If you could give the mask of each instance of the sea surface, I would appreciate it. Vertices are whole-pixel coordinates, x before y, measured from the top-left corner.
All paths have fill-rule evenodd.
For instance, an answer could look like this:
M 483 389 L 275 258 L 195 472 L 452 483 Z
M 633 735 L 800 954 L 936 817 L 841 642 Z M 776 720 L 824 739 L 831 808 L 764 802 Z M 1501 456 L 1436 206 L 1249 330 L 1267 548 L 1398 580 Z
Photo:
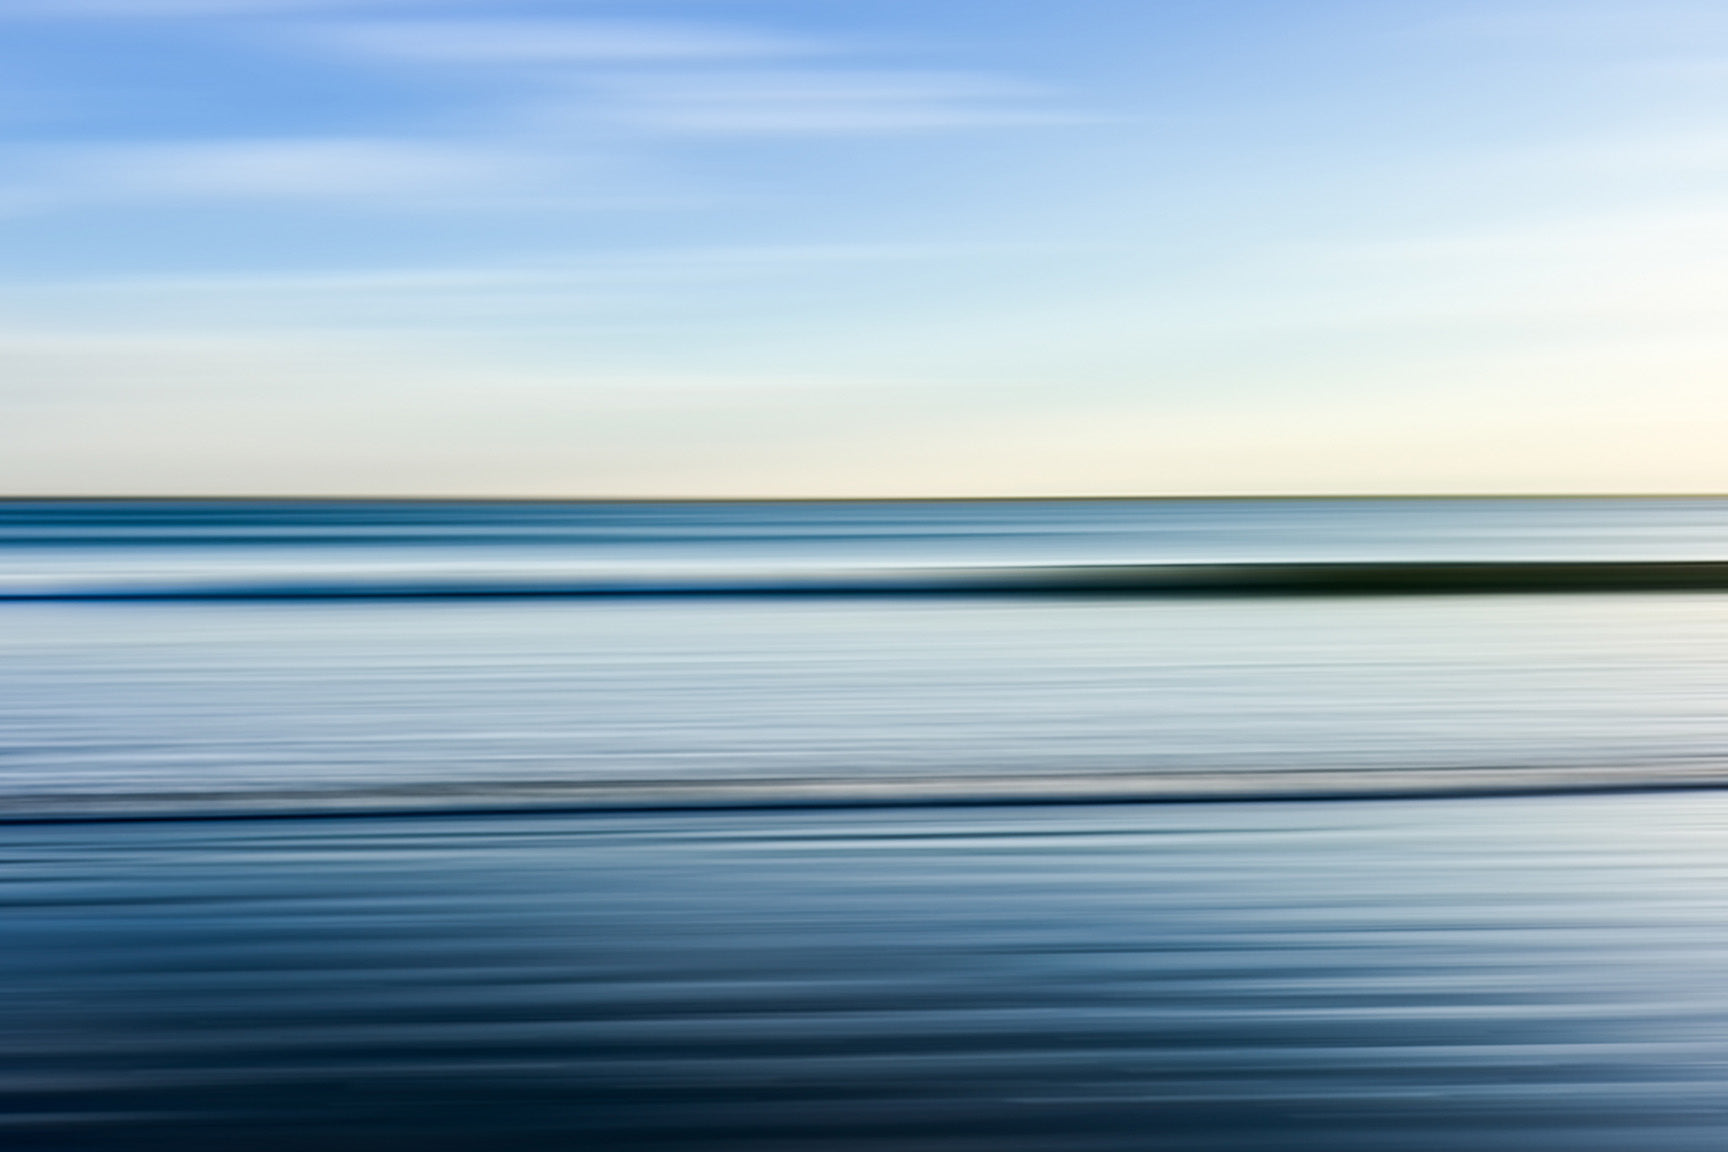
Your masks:
M 1728 1146 L 1728 535 L 1728 499 L 889 502 L 17 501 L 0 503 L 0 1141 L 5 1152 L 613 1152 L 1400 1152 L 1715 1152 Z
M 1719 1152 L 1728 1142 L 1728 793 L 1443 800 L 151 822 L 0 827 L 7 882 L 0 890 L 0 1147 L 19 1152 L 634 1152 Z
M 1368 795 L 1694 784 L 1728 779 L 1728 499 L 1264 500 L 712 503 L 249 501 L 19 501 L 0 507 L 0 814 L 48 816 L 855 802 Z

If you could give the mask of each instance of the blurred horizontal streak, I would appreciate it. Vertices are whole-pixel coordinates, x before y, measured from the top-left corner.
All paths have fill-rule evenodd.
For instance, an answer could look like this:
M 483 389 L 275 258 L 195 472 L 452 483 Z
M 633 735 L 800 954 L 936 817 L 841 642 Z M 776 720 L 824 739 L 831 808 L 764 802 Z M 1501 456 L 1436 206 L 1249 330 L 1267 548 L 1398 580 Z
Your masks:
M 23 500 L 0 502 L 0 660 L 1 816 L 17 820 L 424 811 L 815 808 L 1438 795 L 1719 787 L 1724 781 L 1728 565 L 1718 558 L 1728 502 L 1697 500 L 1519 500 L 646 502 L 306 500 Z
M 1706 1152 L 1728 1129 L 1719 1096 L 1725 1013 L 1722 841 L 1728 796 L 1196 808 L 547 817 L 0 829 L 16 881 L 0 890 L 9 931 L 0 1022 L 30 1064 L 0 1073 L 0 1094 L 27 1146 L 110 1152 L 366 1149 L 403 1141 L 427 1149 L 825 1149 L 1247 1152 L 1280 1149 Z
M 932 569 L 879 567 L 845 572 L 801 572 L 632 575 L 624 578 L 589 575 L 552 576 L 310 573 L 294 579 L 267 575 L 240 579 L 184 580 L 171 577 L 38 583 L 25 579 L 0 582 L 0 600 L 226 600 L 427 599 L 648 596 L 1087 595 L 1160 596 L 1187 595 L 1325 596 L 1728 591 L 1728 562 L 1668 561 L 1520 562 L 1416 562 L 1114 565 Z
M 469 19 L 365 21 L 353 20 L 324 29 L 324 39 L 333 46 L 366 54 L 420 61 L 519 65 L 549 62 L 652 63 L 687 60 L 742 59 L 800 54 L 821 50 L 814 42 L 737 29 L 669 21 L 569 19 Z
M 1341 770 L 1245 769 L 1211 773 L 1167 769 L 1097 775 L 1069 770 L 979 778 L 943 772 L 901 779 L 874 772 L 851 778 L 838 763 L 829 778 L 587 780 L 577 770 L 568 777 L 532 781 L 485 779 L 471 783 L 379 784 L 369 787 L 240 788 L 226 792 L 166 787 L 144 793 L 115 788 L 60 793 L 51 786 L 0 795 L 0 824 L 62 823 L 446 815 L 456 817 L 491 814 L 769 812 L 776 811 L 1033 807 L 1080 805 L 1382 800 L 1728 790 L 1728 760 L 1676 760 L 1560 766 L 1548 763 L 1483 767 L 1450 765 L 1436 770 L 1390 766 Z

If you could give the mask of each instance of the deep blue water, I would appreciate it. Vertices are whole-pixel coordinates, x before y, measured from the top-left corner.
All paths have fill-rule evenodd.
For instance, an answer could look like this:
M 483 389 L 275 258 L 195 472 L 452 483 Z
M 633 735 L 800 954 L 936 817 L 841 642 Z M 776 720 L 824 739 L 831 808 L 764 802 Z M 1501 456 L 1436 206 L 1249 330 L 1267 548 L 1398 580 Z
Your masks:
M 1717 1152 L 1728 1138 L 1728 794 L 1269 804 L 188 822 L 0 827 L 6 947 L 0 949 L 0 1146 L 25 1152 L 374 1152 L 826 1150 L 849 1152 Z

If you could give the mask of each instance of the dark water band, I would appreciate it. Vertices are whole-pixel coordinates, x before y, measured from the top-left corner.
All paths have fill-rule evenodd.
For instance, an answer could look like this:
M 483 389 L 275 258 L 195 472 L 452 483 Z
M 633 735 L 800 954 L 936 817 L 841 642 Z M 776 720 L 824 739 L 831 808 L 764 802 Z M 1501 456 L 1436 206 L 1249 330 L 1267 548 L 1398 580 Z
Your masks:
M 1062 596 L 1168 597 L 1177 596 L 1333 596 L 1728 591 L 1728 561 L 1416 561 L 1044 566 L 730 575 L 610 577 L 499 577 L 303 574 L 249 578 L 65 580 L 0 587 L 0 601 L 523 599 L 655 597 Z
M 1717 790 L 1728 787 L 1728 761 L 1704 760 L 1560 766 L 1258 770 L 987 777 L 698 781 L 533 781 L 407 785 L 343 790 L 236 790 L 228 792 L 0 794 L 0 824 L 555 814 L 684 813 L 1131 804 L 1243 803 L 1454 799 L 1571 794 Z

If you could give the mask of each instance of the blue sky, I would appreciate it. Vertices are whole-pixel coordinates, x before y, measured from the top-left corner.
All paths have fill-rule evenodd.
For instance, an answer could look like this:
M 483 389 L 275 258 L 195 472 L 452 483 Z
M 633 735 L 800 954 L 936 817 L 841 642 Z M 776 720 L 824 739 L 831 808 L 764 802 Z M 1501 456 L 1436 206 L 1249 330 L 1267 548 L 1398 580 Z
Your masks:
M 27 493 L 328 493 L 524 495 L 854 495 L 1728 490 L 1728 10 L 1714 3 L 1474 0 L 636 0 L 632 3 L 288 0 L 0 0 L 0 491 Z

